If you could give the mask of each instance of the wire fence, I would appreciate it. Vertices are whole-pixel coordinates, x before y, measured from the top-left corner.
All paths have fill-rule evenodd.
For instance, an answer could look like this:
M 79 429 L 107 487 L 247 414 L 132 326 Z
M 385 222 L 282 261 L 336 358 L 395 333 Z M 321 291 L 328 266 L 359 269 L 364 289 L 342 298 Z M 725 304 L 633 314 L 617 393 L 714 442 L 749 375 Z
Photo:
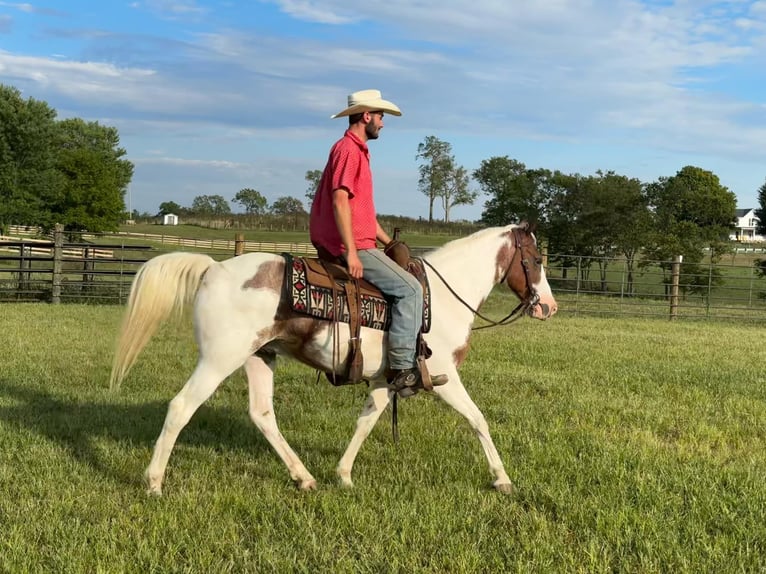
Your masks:
M 673 284 L 673 262 L 641 259 L 632 265 L 623 258 L 610 258 L 550 255 L 546 273 L 562 313 L 609 316 L 625 315 L 644 317 L 662 317 L 682 319 L 732 319 L 751 322 L 766 322 L 766 279 L 759 275 L 756 254 L 735 253 L 722 262 L 709 261 L 692 266 L 678 262 L 678 273 L 676 278 L 677 294 L 674 299 Z

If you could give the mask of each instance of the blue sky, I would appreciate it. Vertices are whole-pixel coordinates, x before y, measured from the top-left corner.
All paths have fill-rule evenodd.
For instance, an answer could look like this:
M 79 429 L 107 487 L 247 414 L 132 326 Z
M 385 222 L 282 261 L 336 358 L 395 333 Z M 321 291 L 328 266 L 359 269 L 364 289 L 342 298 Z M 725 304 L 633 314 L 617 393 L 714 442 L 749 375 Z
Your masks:
M 472 171 L 486 158 L 507 155 L 528 165 L 584 174 L 607 169 L 649 182 L 692 164 L 713 171 L 738 198 L 738 207 L 757 207 L 757 190 L 766 180 L 766 0 L 470 0 L 368 0 L 360 4 L 337 0 L 141 0 L 137 1 L 50 0 L 26 3 L 0 1 L 0 83 L 15 86 L 27 97 L 47 101 L 63 118 L 75 116 L 117 127 L 135 171 L 129 197 L 132 208 L 153 213 L 164 200 L 189 206 L 196 195 L 219 194 L 230 200 L 242 187 L 256 188 L 271 201 L 286 194 L 304 199 L 306 170 L 323 168 L 330 145 L 341 135 L 347 124 L 329 117 L 344 108 L 348 93 L 373 87 L 402 108 L 403 117 L 387 117 L 380 139 L 370 143 L 379 213 L 427 216 L 427 200 L 417 189 L 417 145 L 431 134 L 451 143 L 457 162 Z M 487 196 L 480 195 L 475 205 L 453 208 L 451 219 L 477 219 Z

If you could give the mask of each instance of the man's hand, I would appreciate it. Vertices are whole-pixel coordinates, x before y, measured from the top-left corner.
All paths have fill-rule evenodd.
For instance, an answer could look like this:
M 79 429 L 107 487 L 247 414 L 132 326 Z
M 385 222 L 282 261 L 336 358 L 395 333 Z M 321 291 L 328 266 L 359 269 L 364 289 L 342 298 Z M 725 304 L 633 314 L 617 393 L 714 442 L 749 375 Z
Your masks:
M 356 251 L 346 253 L 346 261 L 348 268 L 350 274 L 353 278 L 358 279 L 362 278 L 363 272 L 363 266 L 361 260 L 360 260 Z

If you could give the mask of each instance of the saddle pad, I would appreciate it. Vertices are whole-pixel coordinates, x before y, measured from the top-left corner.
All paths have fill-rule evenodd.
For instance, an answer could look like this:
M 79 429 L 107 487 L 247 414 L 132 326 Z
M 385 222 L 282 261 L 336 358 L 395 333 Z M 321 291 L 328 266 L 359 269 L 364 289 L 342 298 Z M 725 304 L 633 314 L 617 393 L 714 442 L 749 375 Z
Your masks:
M 286 260 L 285 281 L 286 295 L 293 311 L 321 319 L 336 320 L 336 312 L 333 303 L 333 295 L 329 277 L 323 277 L 321 282 L 310 281 L 309 276 L 315 273 L 308 273 L 308 266 L 304 258 L 282 253 Z M 360 317 L 362 326 L 383 331 L 389 329 L 391 317 L 391 305 L 380 292 L 372 293 L 368 288 L 361 291 Z M 349 310 L 344 288 L 341 281 L 337 281 L 337 295 L 339 311 L 337 321 L 349 323 Z M 430 290 L 426 279 L 424 293 L 423 332 L 427 332 L 430 327 Z

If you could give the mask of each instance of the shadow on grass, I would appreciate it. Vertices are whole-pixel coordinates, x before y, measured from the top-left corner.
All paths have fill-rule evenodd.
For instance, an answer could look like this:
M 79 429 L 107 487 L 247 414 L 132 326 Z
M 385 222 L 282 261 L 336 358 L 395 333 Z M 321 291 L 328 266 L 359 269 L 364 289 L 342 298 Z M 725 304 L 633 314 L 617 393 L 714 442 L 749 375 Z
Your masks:
M 94 439 L 106 439 L 118 443 L 120 451 L 135 448 L 151 448 L 159 435 L 168 407 L 168 401 L 159 401 L 137 404 L 120 404 L 116 396 L 114 400 L 92 401 L 54 395 L 42 389 L 23 386 L 0 375 L 0 398 L 13 404 L 0 407 L 0 420 L 15 428 L 30 431 L 58 445 L 78 461 L 106 477 L 121 483 L 134 484 L 141 479 L 126 469 L 117 451 L 107 452 L 96 444 Z M 203 405 L 195 414 L 178 439 L 176 445 L 246 452 L 249 457 L 274 456 L 270 446 L 250 420 L 245 410 Z M 141 464 L 149 464 L 146 458 Z

